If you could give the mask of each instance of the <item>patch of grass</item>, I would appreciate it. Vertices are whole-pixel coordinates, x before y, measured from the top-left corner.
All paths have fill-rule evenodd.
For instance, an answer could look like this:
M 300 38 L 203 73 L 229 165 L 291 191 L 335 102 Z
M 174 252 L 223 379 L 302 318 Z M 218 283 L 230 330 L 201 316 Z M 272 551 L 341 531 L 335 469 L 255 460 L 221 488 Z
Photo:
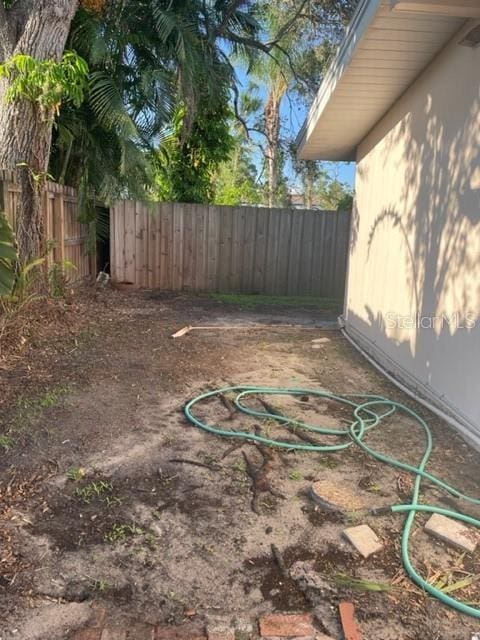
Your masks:
M 128 537 L 141 535 L 145 533 L 143 529 L 134 524 L 121 524 L 115 523 L 109 531 L 105 533 L 104 538 L 105 542 L 116 543 L 125 541 Z
M 310 296 L 275 296 L 255 294 L 212 293 L 207 296 L 217 301 L 229 304 L 234 304 L 247 309 L 254 309 L 257 305 L 310 307 L 341 312 L 343 305 L 343 300 L 334 298 L 325 298 Z
M 67 392 L 68 389 L 65 387 L 58 387 L 47 391 L 43 394 L 37 398 L 37 406 L 43 409 L 52 407 L 57 406 L 60 402 L 62 398 Z
M 290 479 L 295 481 L 299 481 L 303 480 L 303 474 L 298 470 L 294 470 L 289 473 L 289 477 Z
M 386 592 L 390 591 L 394 588 L 391 584 L 354 578 L 343 574 L 337 574 L 332 577 L 333 582 L 339 585 L 363 591 Z
M 17 403 L 17 408 L 16 415 L 13 421 L 13 428 L 18 429 L 24 428 L 25 424 L 39 417 L 43 410 L 60 405 L 64 397 L 69 391 L 69 387 L 65 386 L 57 386 L 48 390 L 36 397 L 30 398 L 20 398 Z
M 361 511 L 353 510 L 346 513 L 346 520 L 348 524 L 354 525 L 359 524 L 362 520 L 364 514 Z
M 320 469 L 334 469 L 340 465 L 341 463 L 332 456 L 330 455 L 319 459 L 317 464 Z
M 92 588 L 96 591 L 100 593 L 104 593 L 110 589 L 111 588 L 111 584 L 106 580 L 99 579 L 97 580 L 92 580 Z
M 236 462 L 235 462 L 233 466 L 234 470 L 238 471 L 242 473 L 246 473 L 247 469 L 247 467 L 246 462 L 242 459 L 241 459 Z
M 365 489 L 367 492 L 374 493 L 381 493 L 382 491 L 382 487 L 379 485 L 375 484 L 371 484 Z
M 71 481 L 77 482 L 81 480 L 85 477 L 86 471 L 84 468 L 80 467 L 76 467 L 71 469 L 66 473 L 68 479 L 73 480 Z
M 96 498 L 105 497 L 105 494 L 109 494 L 113 491 L 113 487 L 111 483 L 101 480 L 103 481 L 94 481 L 82 487 L 76 488 L 75 495 L 88 505 L 92 500 Z
M 3 436 L 0 436 L 0 448 L 5 450 L 6 451 L 7 451 L 12 448 L 14 444 L 14 439 L 9 436 L 5 435 L 1 435 Z

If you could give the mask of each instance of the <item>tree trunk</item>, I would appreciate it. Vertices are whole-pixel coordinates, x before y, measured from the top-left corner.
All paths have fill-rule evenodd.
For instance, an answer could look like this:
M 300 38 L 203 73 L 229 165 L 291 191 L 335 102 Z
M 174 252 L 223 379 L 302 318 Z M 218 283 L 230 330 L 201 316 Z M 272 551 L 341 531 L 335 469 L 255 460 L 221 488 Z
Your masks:
M 267 141 L 267 147 L 268 183 L 268 203 L 269 207 L 273 207 L 277 204 L 278 177 L 279 167 L 278 163 L 280 136 L 280 112 L 281 98 L 274 89 L 269 94 L 267 102 L 265 106 L 265 130 Z
M 9 85 L 4 80 L 0 86 L 0 169 L 18 169 L 21 192 L 17 213 L 17 236 L 21 259 L 25 261 L 41 254 L 44 248 L 43 222 L 41 212 L 41 195 L 42 185 L 48 166 L 51 145 L 53 120 L 46 120 L 36 105 L 26 101 L 6 102 L 4 97 Z M 17 0 L 10 9 L 4 9 L 0 0 L 0 21 L 3 25 L 0 31 L 0 53 L 3 61 L 19 53 L 27 54 L 39 60 L 52 59 L 59 60 L 63 54 L 71 23 L 78 6 L 78 0 Z

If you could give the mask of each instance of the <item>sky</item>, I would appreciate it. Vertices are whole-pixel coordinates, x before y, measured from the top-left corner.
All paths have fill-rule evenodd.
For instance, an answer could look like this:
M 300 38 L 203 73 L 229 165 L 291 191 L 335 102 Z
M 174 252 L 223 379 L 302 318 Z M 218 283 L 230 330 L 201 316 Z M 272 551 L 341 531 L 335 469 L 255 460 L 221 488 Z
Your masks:
M 282 136 L 288 138 L 294 139 L 297 135 L 308 113 L 308 107 L 298 101 L 289 100 L 288 94 L 284 99 L 281 107 L 282 125 Z M 324 164 L 330 175 L 347 184 L 353 188 L 355 176 L 355 163 L 339 162 L 329 162 Z M 241 91 L 245 91 L 248 89 L 249 79 L 242 68 L 236 69 L 238 79 L 241 86 Z M 295 175 L 290 162 L 288 162 L 286 168 L 287 178 L 294 189 L 296 185 Z M 266 92 L 264 88 L 260 87 L 258 94 L 263 100 L 266 96 Z M 261 135 L 252 133 L 252 138 L 260 142 L 264 142 Z M 259 153 L 257 160 L 258 165 L 261 166 L 261 158 Z

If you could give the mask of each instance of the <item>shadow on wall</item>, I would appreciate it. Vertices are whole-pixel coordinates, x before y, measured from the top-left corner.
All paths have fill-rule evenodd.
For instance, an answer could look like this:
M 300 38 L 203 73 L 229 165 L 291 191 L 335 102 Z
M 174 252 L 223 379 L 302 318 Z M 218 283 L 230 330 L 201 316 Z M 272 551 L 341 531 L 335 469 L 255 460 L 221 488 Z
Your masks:
M 480 363 L 480 92 L 479 85 L 480 51 L 457 47 L 447 47 L 434 64 L 399 101 L 363 143 L 357 173 L 358 206 L 353 213 L 350 251 L 352 269 L 364 269 L 363 278 L 376 278 L 374 284 L 362 285 L 360 273 L 353 274 L 353 291 L 349 291 L 348 321 L 410 373 L 456 405 L 466 402 L 469 416 L 480 426 L 480 403 L 476 401 Z M 408 308 L 411 322 L 395 322 L 391 316 Z

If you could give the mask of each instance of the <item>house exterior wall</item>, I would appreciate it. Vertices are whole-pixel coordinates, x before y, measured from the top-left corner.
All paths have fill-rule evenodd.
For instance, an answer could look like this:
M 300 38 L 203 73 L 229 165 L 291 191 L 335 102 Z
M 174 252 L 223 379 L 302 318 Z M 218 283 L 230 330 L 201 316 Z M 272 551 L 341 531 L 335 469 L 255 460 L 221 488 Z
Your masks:
M 352 222 L 345 318 L 347 332 L 387 368 L 444 409 L 452 410 L 462 423 L 465 434 L 480 445 L 480 48 L 460 47 L 458 35 L 445 48 L 360 144 L 357 157 L 356 204 Z

